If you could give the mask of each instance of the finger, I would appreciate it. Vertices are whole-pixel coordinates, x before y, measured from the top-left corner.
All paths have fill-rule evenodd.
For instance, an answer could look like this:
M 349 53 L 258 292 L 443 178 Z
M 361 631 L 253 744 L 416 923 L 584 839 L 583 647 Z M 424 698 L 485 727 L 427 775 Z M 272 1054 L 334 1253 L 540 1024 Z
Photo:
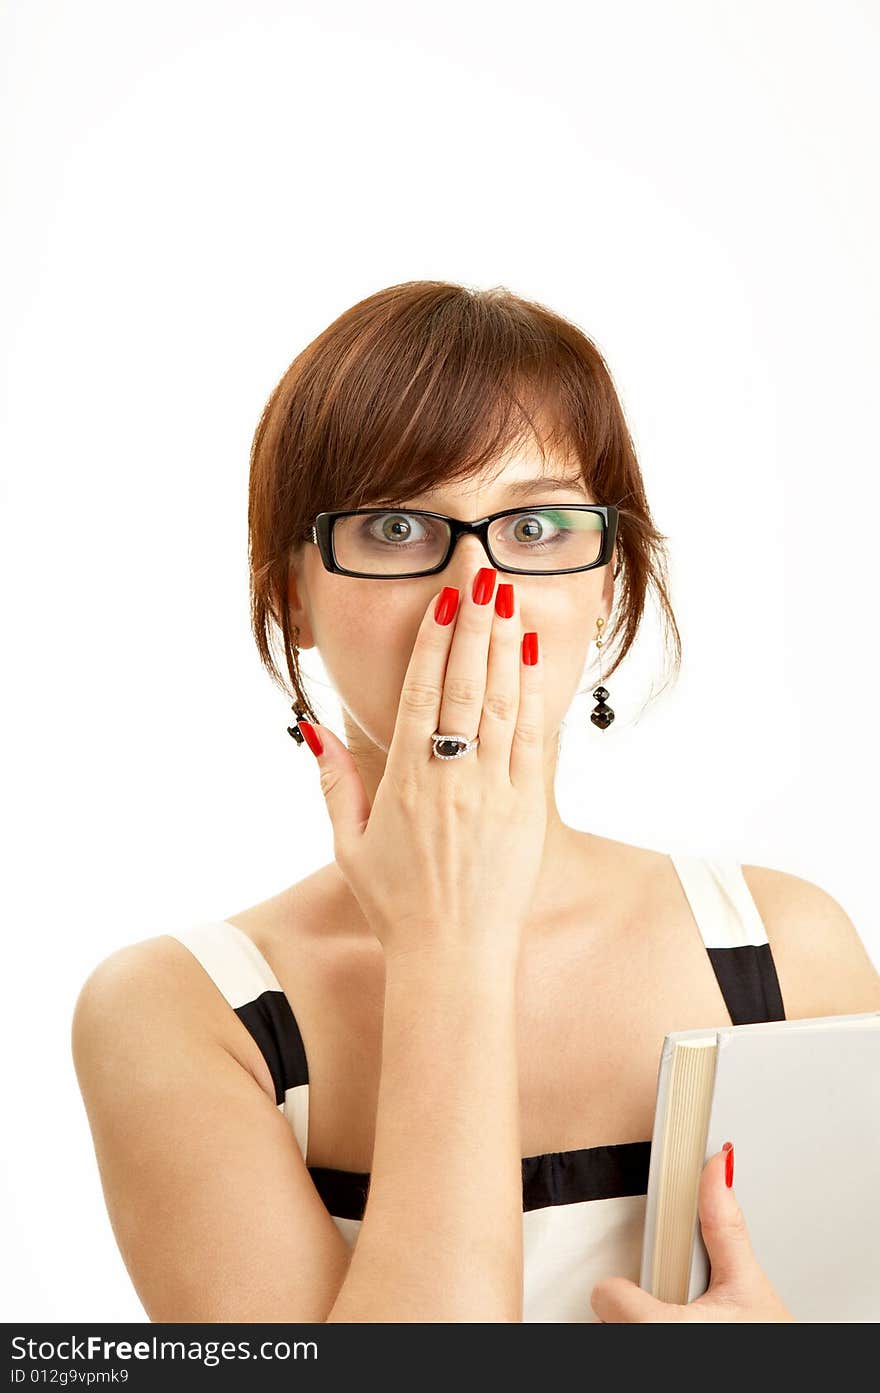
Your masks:
M 437 728 L 441 733 L 459 735 L 472 739 L 479 733 L 486 686 L 487 661 L 494 610 L 493 601 L 496 572 L 492 567 L 480 567 L 471 584 L 463 588 L 444 680 Z
M 300 718 L 298 724 L 304 735 L 307 744 L 318 761 L 320 772 L 320 786 L 324 796 L 333 831 L 334 854 L 340 865 L 347 859 L 348 849 L 363 832 L 371 811 L 370 800 L 354 759 L 346 745 L 327 727 Z
M 457 606 L 460 602 L 458 589 L 445 587 L 431 598 L 420 624 L 404 678 L 392 739 L 389 746 L 386 768 L 393 776 L 411 772 L 426 765 L 433 751 L 430 737 L 437 728 L 445 671 L 456 625 Z M 444 616 L 439 607 L 441 598 L 448 603 Z
M 537 782 L 544 783 L 544 665 L 541 653 L 540 633 L 526 630 L 519 645 L 519 703 L 510 752 L 510 781 L 514 786 L 525 788 Z
M 477 753 L 480 762 L 490 760 L 509 777 L 511 748 L 520 702 L 521 624 L 514 584 L 499 581 L 491 625 L 484 695 L 479 727 L 480 743 Z
M 710 1288 L 724 1284 L 734 1284 L 746 1277 L 757 1263 L 752 1247 L 744 1216 L 732 1187 L 727 1187 L 728 1155 L 731 1147 L 714 1153 L 705 1164 L 700 1179 L 698 1191 L 698 1208 L 701 1230 L 711 1266 Z
M 677 1322 L 682 1320 L 685 1308 L 674 1303 L 662 1302 L 631 1281 L 620 1276 L 601 1281 L 593 1287 L 590 1296 L 591 1307 L 602 1323 L 648 1323 Z

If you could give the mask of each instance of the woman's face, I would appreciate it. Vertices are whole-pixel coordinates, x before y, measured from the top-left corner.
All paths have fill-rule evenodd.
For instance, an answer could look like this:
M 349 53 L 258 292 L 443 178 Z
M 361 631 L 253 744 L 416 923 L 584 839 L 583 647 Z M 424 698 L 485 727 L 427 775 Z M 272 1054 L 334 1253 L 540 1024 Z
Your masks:
M 300 626 L 300 649 L 317 646 L 327 672 L 350 719 L 374 745 L 386 753 L 392 740 L 401 690 L 415 639 L 430 598 L 445 585 L 468 589 L 478 569 L 492 565 L 478 537 L 461 537 L 444 571 L 417 578 L 378 581 L 333 574 L 324 569 L 317 546 L 308 542 L 294 560 L 288 594 L 292 623 Z M 499 572 L 497 582 L 513 583 L 520 607 L 523 631 L 537 630 L 545 675 L 545 744 L 555 746 L 556 734 L 576 692 L 599 617 L 609 621 L 616 553 L 608 567 L 561 575 L 522 575 Z M 577 462 L 526 448 L 518 450 L 488 481 L 474 480 L 440 486 L 427 493 L 406 497 L 405 506 L 428 509 L 466 521 L 508 508 L 595 502 L 584 487 Z M 535 480 L 527 493 L 511 486 Z M 566 488 L 555 482 L 559 478 L 570 481 Z

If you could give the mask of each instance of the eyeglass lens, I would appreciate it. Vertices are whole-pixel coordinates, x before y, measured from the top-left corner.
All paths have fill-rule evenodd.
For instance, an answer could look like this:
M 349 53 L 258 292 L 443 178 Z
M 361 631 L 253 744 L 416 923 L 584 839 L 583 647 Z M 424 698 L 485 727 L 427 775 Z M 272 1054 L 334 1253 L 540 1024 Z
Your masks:
M 332 537 L 336 563 L 342 568 L 368 574 L 388 576 L 428 570 L 441 564 L 449 545 L 450 529 L 446 522 L 415 512 L 391 510 L 336 518 Z M 601 553 L 604 520 L 600 514 L 584 510 L 550 507 L 513 514 L 492 521 L 488 534 L 489 548 L 497 564 L 537 572 L 573 569 L 596 563 Z

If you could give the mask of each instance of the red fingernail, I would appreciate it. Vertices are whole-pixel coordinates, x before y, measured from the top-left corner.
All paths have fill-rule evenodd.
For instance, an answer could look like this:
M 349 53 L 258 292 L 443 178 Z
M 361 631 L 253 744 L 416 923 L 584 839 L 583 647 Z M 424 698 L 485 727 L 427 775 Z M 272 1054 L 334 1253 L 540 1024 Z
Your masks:
M 538 661 L 538 634 L 535 632 L 528 632 L 523 635 L 522 646 L 522 654 L 523 662 L 528 665 L 535 665 Z
M 721 1150 L 726 1153 L 725 1164 L 725 1181 L 727 1188 L 731 1188 L 733 1184 L 734 1166 L 734 1150 L 733 1145 L 730 1141 L 726 1141 Z
M 506 583 L 499 584 L 496 596 L 495 609 L 497 614 L 501 617 L 507 618 L 512 617 L 514 609 L 513 585 Z
M 455 614 L 458 602 L 459 592 L 457 588 L 449 587 L 444 587 L 436 602 L 434 616 L 437 623 L 443 625 L 448 625 L 451 621 Z
M 323 752 L 323 745 L 317 733 L 312 725 L 308 721 L 300 719 L 297 723 L 303 734 L 306 742 L 314 754 L 319 757 Z
M 472 595 L 474 603 L 481 605 L 487 604 L 492 595 L 494 587 L 496 572 L 494 568 L 480 568 L 474 580 Z

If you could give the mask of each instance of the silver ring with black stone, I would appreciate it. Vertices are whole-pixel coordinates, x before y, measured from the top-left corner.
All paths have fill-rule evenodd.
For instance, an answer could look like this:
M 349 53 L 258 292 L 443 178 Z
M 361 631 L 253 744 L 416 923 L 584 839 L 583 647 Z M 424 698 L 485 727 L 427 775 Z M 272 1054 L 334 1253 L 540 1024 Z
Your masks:
M 439 759 L 455 759 L 463 757 L 476 749 L 479 743 L 479 736 L 469 739 L 463 735 L 451 734 L 442 734 L 436 731 L 431 738 L 433 742 L 433 756 Z

